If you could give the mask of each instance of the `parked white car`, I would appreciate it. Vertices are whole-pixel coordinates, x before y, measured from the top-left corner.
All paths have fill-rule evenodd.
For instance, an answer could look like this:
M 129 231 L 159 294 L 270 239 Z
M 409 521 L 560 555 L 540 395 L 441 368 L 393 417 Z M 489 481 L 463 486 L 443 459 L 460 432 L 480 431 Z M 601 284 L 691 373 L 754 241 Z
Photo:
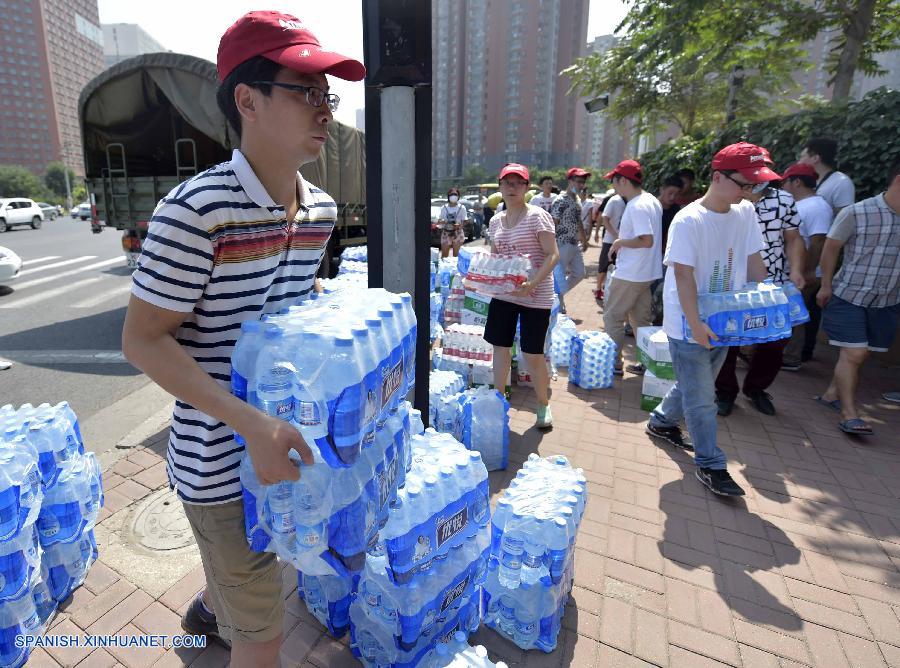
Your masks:
M 28 225 L 35 229 L 39 229 L 44 219 L 44 214 L 40 207 L 32 200 L 23 198 L 0 198 L 0 234 L 17 225 Z
M 16 279 L 22 266 L 22 260 L 18 255 L 8 248 L 0 246 L 0 285 L 9 283 Z

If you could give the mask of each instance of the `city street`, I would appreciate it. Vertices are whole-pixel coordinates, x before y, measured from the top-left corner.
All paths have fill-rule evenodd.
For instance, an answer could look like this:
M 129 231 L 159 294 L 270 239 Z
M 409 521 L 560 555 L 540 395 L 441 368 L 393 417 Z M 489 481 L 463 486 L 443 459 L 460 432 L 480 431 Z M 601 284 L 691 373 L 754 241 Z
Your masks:
M 149 380 L 124 360 L 121 353 L 120 337 L 129 293 L 131 272 L 127 269 L 120 245 L 120 232 L 110 229 L 98 235 L 91 234 L 88 222 L 62 217 L 36 230 L 17 228 L 0 236 L 0 245 L 10 248 L 22 258 L 24 265 L 18 279 L 7 286 L 0 286 L 0 356 L 13 362 L 12 368 L 0 372 L 0 404 L 13 404 L 69 401 L 83 424 L 117 402 L 148 386 Z M 105 449 L 112 446 L 119 437 L 164 406 L 165 395 L 157 392 L 142 399 L 141 405 L 130 408 L 124 419 L 104 420 L 114 431 L 110 433 L 111 442 L 91 444 L 93 449 Z

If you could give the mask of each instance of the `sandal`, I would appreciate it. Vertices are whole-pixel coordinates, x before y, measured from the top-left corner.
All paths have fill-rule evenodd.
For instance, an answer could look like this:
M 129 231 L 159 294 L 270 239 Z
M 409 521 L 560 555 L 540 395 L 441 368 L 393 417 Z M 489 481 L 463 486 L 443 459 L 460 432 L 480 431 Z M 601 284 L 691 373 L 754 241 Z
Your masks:
M 614 367 L 612 373 L 615 376 L 621 377 L 624 376 L 624 372 L 622 367 Z
M 846 433 L 860 435 L 869 435 L 873 434 L 873 429 L 860 418 L 853 418 L 848 420 L 842 421 L 839 424 L 840 429 Z
M 840 400 L 836 399 L 830 401 L 825 399 L 821 396 L 816 396 L 812 399 L 820 404 L 837 412 L 840 412 L 841 408 Z

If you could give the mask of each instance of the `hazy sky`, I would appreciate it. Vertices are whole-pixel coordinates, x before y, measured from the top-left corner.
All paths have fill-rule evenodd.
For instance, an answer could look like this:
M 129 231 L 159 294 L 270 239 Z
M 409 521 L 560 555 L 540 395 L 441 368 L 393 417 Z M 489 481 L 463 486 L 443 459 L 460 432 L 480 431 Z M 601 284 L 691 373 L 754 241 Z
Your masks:
M 322 4 L 307 2 L 298 7 L 289 4 L 250 2 L 246 0 L 152 0 L 148 2 L 136 0 L 98 0 L 101 23 L 136 23 L 169 50 L 197 56 L 215 62 L 219 37 L 240 15 L 256 9 L 269 8 L 294 14 L 308 23 L 324 47 L 363 60 L 363 43 L 361 19 L 361 0 L 329 0 Z M 588 34 L 588 42 L 596 35 L 611 33 L 627 10 L 621 0 L 591 0 Z M 342 122 L 355 126 L 355 110 L 364 107 L 364 87 L 362 82 L 352 83 L 331 77 L 331 89 L 341 97 L 341 103 L 335 117 Z

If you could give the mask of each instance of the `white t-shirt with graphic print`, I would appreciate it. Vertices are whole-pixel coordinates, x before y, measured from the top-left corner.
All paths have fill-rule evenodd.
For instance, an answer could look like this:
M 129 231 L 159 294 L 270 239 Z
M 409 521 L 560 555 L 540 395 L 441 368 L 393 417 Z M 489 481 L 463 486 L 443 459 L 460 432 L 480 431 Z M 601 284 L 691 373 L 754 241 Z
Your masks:
M 698 294 L 732 291 L 741 287 L 747 282 L 747 261 L 749 256 L 763 251 L 766 247 L 753 204 L 746 200 L 732 206 L 728 213 L 718 213 L 710 210 L 701 204 L 701 200 L 695 200 L 676 214 L 669 229 L 665 263 L 670 268 L 676 263 L 693 267 Z M 682 322 L 684 312 L 680 303 L 674 270 L 666 271 L 663 296 L 664 306 L 663 328 L 668 337 L 684 341 Z

